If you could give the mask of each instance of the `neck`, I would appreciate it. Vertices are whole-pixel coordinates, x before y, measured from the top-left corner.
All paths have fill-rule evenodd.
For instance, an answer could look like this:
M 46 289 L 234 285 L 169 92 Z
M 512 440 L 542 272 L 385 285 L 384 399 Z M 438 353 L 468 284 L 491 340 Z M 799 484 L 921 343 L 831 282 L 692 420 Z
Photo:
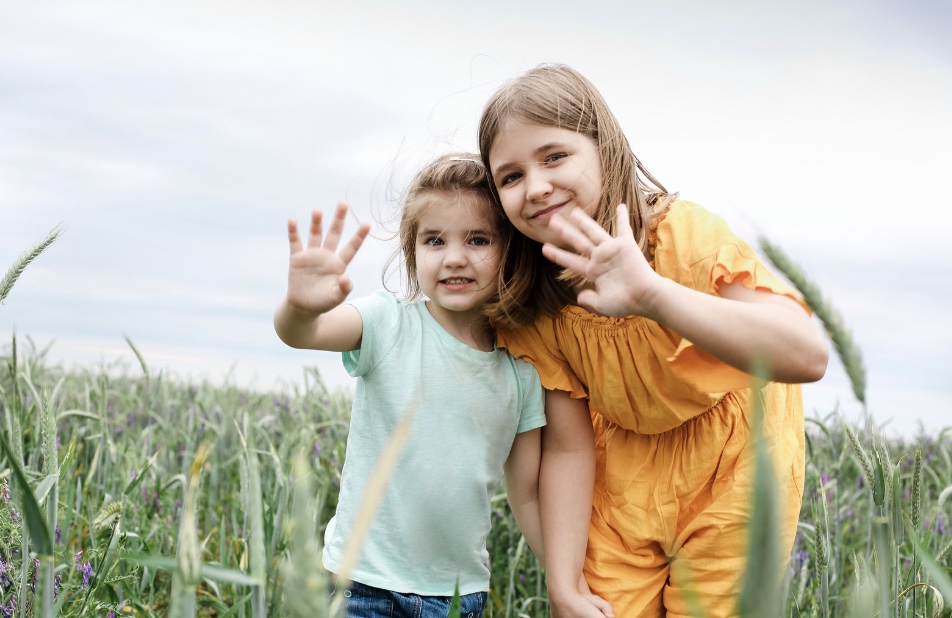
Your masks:
M 433 318 L 452 336 L 466 345 L 477 350 L 489 352 L 495 349 L 495 332 L 480 308 L 465 312 L 447 311 L 435 306 L 431 301 L 426 301 L 425 305 Z

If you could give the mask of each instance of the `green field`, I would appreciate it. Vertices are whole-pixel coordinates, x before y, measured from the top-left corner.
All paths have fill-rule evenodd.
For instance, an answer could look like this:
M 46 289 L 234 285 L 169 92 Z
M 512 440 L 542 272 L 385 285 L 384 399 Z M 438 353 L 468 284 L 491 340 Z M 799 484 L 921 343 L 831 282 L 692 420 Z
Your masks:
M 303 386 L 283 391 L 252 391 L 239 384 L 190 383 L 155 374 L 130 341 L 140 364 L 133 369 L 66 370 L 52 363 L 25 337 L 12 336 L 0 357 L 0 616 L 295 616 L 313 618 L 336 615 L 341 609 L 328 602 L 329 579 L 320 567 L 320 536 L 335 507 L 349 419 L 350 393 L 327 390 L 316 371 L 306 369 Z M 833 411 L 823 419 L 807 419 L 807 472 L 799 532 L 786 572 L 779 571 L 773 483 L 765 448 L 757 440 L 753 454 L 761 463 L 755 484 L 748 571 L 740 597 L 741 614 L 752 617 L 807 616 L 949 616 L 943 600 L 952 601 L 952 581 L 945 563 L 952 548 L 947 502 L 952 490 L 952 444 L 947 431 L 906 440 L 886 440 L 872 421 L 850 427 Z M 501 488 L 493 501 L 493 531 L 489 540 L 493 583 L 486 616 L 548 616 L 543 571 L 521 538 Z M 776 249 L 764 243 L 762 249 L 808 300 L 827 330 L 860 402 L 866 398 L 862 357 L 838 315 L 807 278 Z M 1 302 L 25 267 L 51 240 L 24 254 L 0 283 Z

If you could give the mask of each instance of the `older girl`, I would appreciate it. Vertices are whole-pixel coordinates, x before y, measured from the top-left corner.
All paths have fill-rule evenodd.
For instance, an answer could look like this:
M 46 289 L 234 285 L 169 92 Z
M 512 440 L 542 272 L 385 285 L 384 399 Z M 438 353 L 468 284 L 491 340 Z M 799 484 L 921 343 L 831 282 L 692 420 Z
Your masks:
M 782 544 L 789 552 L 796 530 L 802 495 L 804 467 L 803 411 L 799 383 L 817 380 L 824 374 L 828 356 L 826 343 L 797 294 L 765 268 L 755 253 L 713 213 L 668 193 L 636 159 L 614 115 L 591 83 L 569 67 L 544 64 L 497 90 L 485 107 L 479 128 L 479 146 L 503 211 L 516 229 L 504 271 L 504 287 L 493 313 L 501 346 L 536 365 L 549 398 L 587 399 L 591 414 L 550 414 L 544 434 L 541 485 L 543 540 L 572 539 L 547 551 L 547 579 L 555 616 L 597 615 L 582 602 L 573 585 L 582 567 L 593 592 L 609 601 L 619 616 L 688 616 L 692 589 L 699 597 L 707 616 L 735 616 L 738 587 L 744 570 L 752 479 L 751 367 L 761 357 L 770 364 L 773 380 L 764 390 L 766 405 L 765 431 L 782 497 Z M 575 524 L 585 516 L 590 488 L 595 487 L 589 526 Z M 685 569 L 670 569 L 674 560 L 684 561 Z

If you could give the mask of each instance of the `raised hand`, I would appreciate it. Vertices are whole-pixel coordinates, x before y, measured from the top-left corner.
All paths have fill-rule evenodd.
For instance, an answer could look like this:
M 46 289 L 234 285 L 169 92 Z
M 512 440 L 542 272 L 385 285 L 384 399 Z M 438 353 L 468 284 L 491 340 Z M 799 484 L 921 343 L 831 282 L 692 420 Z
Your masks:
M 629 221 L 627 207 L 622 203 L 617 210 L 617 234 L 613 237 L 580 208 L 573 209 L 566 217 L 555 217 L 549 222 L 550 229 L 560 237 L 563 245 L 573 249 L 569 250 L 547 243 L 542 247 L 545 257 L 590 281 L 592 286 L 579 290 L 577 298 L 579 305 L 598 314 L 617 317 L 640 315 L 654 319 L 656 314 L 655 293 L 663 280 L 651 267 L 634 238 Z
M 325 237 L 322 228 L 322 211 L 315 209 L 312 213 L 307 243 L 303 243 L 298 231 L 297 222 L 293 219 L 288 220 L 288 237 L 290 248 L 287 301 L 293 308 L 303 312 L 323 313 L 341 304 L 353 288 L 353 284 L 345 270 L 369 233 L 370 225 L 363 222 L 348 242 L 339 248 L 348 207 L 347 203 L 339 202 Z

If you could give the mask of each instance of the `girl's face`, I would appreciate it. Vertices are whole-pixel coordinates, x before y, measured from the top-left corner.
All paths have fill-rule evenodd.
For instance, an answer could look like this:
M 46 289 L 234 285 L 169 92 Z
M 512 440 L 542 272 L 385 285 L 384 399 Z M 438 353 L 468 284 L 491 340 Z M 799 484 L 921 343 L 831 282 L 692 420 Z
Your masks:
M 430 204 L 424 207 L 418 221 L 415 254 L 416 272 L 421 291 L 430 299 L 429 307 L 436 320 L 444 325 L 462 320 L 470 321 L 481 316 L 481 308 L 496 292 L 501 258 L 498 232 L 492 226 L 492 204 L 489 199 L 469 192 L 457 193 L 440 193 L 433 197 Z
M 595 142 L 587 136 L 571 130 L 518 121 L 506 124 L 496 137 L 491 147 L 489 159 L 491 174 L 503 208 L 508 218 L 520 232 L 537 241 L 558 244 L 549 229 L 549 223 L 553 216 L 566 216 L 573 208 L 580 208 L 593 217 L 600 203 L 602 189 L 600 160 Z

